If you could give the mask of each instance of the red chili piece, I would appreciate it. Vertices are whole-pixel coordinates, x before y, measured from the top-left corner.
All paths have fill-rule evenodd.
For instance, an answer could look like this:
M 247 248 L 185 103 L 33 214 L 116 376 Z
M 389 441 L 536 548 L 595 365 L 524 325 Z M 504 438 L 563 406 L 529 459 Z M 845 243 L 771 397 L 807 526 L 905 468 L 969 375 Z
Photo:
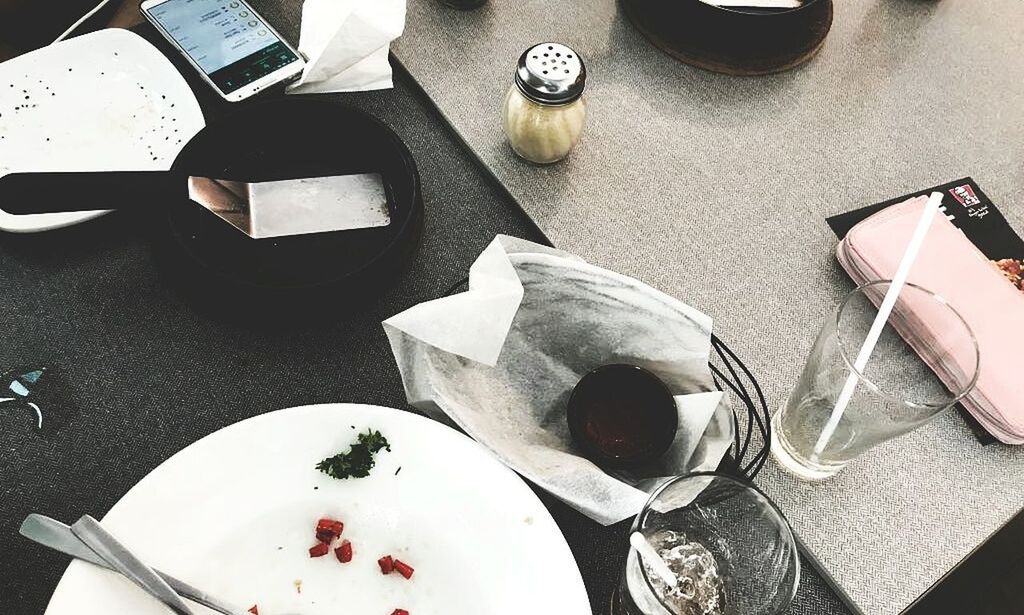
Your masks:
M 321 542 L 314 546 L 309 549 L 309 554 L 311 558 L 320 557 L 325 555 L 330 549 L 329 545 Z
M 318 521 L 315 531 L 316 539 L 324 543 L 329 543 L 340 536 L 343 531 L 344 526 L 342 522 L 328 518 L 323 518 Z
M 379 565 L 382 573 L 386 575 L 391 573 L 394 569 L 394 560 L 390 555 L 386 555 L 378 560 Z
M 335 551 L 337 559 L 342 563 L 346 563 L 351 562 L 353 555 L 353 549 L 350 541 L 346 540 L 343 540 L 340 546 Z
M 253 614 L 254 615 L 259 615 L 258 606 L 259 605 L 254 605 L 248 609 L 248 612 Z
M 404 609 L 395 609 L 392 613 L 391 615 L 409 615 L 409 611 L 408 611 Z
M 413 576 L 414 570 L 411 566 L 397 559 L 393 561 L 393 565 L 394 569 L 402 575 L 405 579 L 409 579 Z

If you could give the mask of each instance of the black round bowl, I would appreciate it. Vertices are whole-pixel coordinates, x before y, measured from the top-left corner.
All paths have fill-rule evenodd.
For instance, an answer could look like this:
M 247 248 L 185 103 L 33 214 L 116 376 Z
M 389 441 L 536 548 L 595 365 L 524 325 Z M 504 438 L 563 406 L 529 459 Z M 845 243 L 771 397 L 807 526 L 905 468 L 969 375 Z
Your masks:
M 172 167 L 192 175 L 264 181 L 358 173 L 381 173 L 385 187 L 391 219 L 390 226 L 253 240 L 201 206 L 185 199 L 167 209 L 167 232 L 158 233 L 158 255 L 177 284 L 200 302 L 246 319 L 304 318 L 358 305 L 378 295 L 410 259 L 418 243 L 423 226 L 423 205 L 417 167 L 408 149 L 392 130 L 365 113 L 327 100 L 292 98 L 247 106 L 206 127 L 186 145 Z
M 806 62 L 816 54 L 823 44 L 833 20 L 833 0 L 805 0 L 800 7 L 791 9 L 730 8 L 714 6 L 698 0 L 620 0 L 625 13 L 642 33 L 658 47 L 681 61 L 712 71 L 738 75 L 759 75 L 787 70 Z
M 589 459 L 601 466 L 616 468 L 634 467 L 655 461 L 667 451 L 674 441 L 678 425 L 678 412 L 673 395 L 663 381 L 649 371 L 634 365 L 624 364 L 609 364 L 597 368 L 587 373 L 574 388 L 567 405 L 567 419 L 572 439 Z

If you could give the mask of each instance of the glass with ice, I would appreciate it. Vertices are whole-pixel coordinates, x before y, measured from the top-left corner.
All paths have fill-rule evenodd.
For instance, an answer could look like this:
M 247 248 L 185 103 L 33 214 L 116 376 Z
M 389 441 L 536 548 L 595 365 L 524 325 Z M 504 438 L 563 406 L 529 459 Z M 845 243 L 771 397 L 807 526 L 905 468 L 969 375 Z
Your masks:
M 772 501 L 752 485 L 718 473 L 697 473 L 671 479 L 654 493 L 634 522 L 633 531 L 641 533 L 654 551 L 630 549 L 623 578 L 612 598 L 611 615 L 772 615 L 783 612 L 790 604 L 799 582 L 799 559 L 790 527 Z M 655 551 L 669 569 L 660 571 L 651 558 Z

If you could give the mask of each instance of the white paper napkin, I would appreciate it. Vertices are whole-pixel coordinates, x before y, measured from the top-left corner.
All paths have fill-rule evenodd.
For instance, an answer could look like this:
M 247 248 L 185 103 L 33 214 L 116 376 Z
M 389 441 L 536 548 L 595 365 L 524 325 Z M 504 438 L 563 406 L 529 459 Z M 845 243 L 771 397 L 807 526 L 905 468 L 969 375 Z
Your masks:
M 399 367 L 409 402 L 438 419 L 448 419 L 491 450 L 504 463 L 583 513 L 606 525 L 636 515 L 653 489 L 673 475 L 716 468 L 732 440 L 732 417 L 727 397 L 715 390 L 708 364 L 712 320 L 700 312 L 633 279 L 590 265 L 570 254 L 514 238 L 499 235 L 471 266 L 468 292 L 420 304 L 383 322 Z M 574 385 L 589 370 L 607 363 L 634 363 L 655 372 L 675 392 L 680 424 L 673 446 L 659 462 L 642 470 L 612 476 L 577 454 L 569 436 L 564 407 Z
M 392 72 L 388 57 L 390 43 L 403 33 L 407 0 L 304 0 L 299 49 L 307 58 L 307 63 L 300 79 L 287 89 L 290 94 L 356 91 L 392 88 Z

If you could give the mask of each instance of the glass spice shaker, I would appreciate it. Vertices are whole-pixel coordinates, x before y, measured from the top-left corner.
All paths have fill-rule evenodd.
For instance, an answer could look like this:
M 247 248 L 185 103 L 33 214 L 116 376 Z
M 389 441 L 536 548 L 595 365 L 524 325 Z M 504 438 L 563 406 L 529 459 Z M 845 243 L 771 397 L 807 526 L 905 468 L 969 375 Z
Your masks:
M 565 45 L 549 42 L 530 47 L 519 59 L 513 83 L 505 97 L 502 113 L 504 131 L 513 150 L 524 159 L 539 164 L 553 163 L 566 157 L 579 138 L 583 128 L 586 112 L 582 96 L 586 81 L 586 71 L 583 61 L 575 51 Z

